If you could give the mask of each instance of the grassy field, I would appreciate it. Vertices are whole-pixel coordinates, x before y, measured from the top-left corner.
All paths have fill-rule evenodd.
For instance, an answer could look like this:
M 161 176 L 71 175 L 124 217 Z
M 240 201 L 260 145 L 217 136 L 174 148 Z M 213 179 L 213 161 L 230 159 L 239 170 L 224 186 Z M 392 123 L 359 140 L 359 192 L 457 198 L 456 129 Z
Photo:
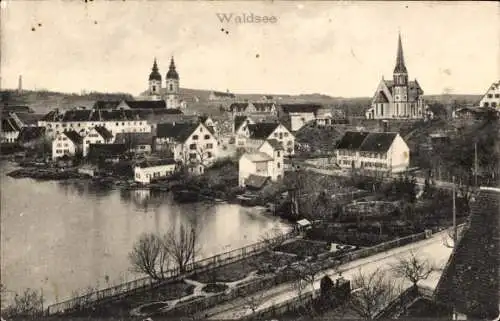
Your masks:
M 269 264 L 275 267 L 281 267 L 297 260 L 296 258 L 291 256 L 275 253 L 266 252 L 250 257 L 241 260 L 219 268 L 214 271 L 200 273 L 191 278 L 199 282 L 207 283 L 216 282 L 234 282 L 243 279 L 248 276 L 251 272 L 256 271 Z
M 291 242 L 283 244 L 274 249 L 277 251 L 294 254 L 300 257 L 315 256 L 322 253 L 327 252 L 329 249 L 326 242 L 311 241 L 305 240 L 296 240 Z

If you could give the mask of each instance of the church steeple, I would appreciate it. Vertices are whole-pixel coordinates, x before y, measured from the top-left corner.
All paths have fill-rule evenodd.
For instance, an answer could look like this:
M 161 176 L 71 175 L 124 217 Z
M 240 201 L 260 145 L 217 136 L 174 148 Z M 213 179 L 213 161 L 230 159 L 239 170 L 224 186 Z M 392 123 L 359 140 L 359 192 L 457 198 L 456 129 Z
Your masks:
M 407 71 L 404 60 L 403 50 L 402 45 L 401 35 L 399 32 L 398 43 L 397 56 L 395 70 L 394 68 L 394 73 L 407 73 Z
M 174 59 L 175 58 L 171 57 L 171 61 L 170 63 L 169 70 L 166 75 L 167 79 L 174 79 L 178 80 L 179 78 L 179 76 L 176 70 Z
M 156 80 L 161 82 L 161 74 L 159 72 L 157 64 L 156 58 L 154 58 L 154 62 L 153 64 L 152 71 L 149 76 L 149 80 Z

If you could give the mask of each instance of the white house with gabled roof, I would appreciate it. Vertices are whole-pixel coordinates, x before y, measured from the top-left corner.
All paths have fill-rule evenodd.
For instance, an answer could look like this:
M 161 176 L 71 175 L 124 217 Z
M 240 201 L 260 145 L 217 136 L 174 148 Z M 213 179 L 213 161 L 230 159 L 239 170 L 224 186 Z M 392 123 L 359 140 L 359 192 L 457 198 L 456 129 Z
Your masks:
M 87 156 L 90 146 L 90 145 L 95 144 L 105 144 L 112 143 L 113 141 L 113 134 L 104 127 L 102 126 L 97 126 L 93 128 L 89 131 L 89 132 L 83 139 L 83 157 Z
M 500 79 L 499 81 L 495 82 L 489 87 L 487 91 L 482 98 L 479 104 L 480 107 L 489 107 L 491 108 L 500 109 Z
M 52 159 L 55 160 L 65 155 L 70 156 L 74 156 L 78 154 L 78 153 L 82 151 L 83 138 L 75 131 L 68 131 L 57 134 L 52 143 Z
M 239 186 L 244 187 L 248 185 L 255 185 L 254 182 L 264 182 L 268 179 L 272 181 L 277 181 L 283 178 L 284 172 L 284 163 L 283 165 L 284 150 L 282 144 L 278 141 L 274 139 L 270 139 L 263 142 L 256 151 L 244 153 L 240 158 L 239 163 Z

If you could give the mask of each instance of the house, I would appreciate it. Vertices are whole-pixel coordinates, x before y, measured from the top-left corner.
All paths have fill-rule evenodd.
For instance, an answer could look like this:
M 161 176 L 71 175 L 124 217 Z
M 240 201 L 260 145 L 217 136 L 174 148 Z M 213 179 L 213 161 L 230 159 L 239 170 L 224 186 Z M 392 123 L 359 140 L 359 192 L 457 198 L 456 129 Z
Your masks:
M 30 127 L 36 127 L 38 122 L 43 116 L 42 114 L 28 113 L 13 112 L 8 115 L 15 121 L 19 128 Z
M 25 148 L 32 148 L 36 146 L 44 146 L 46 141 L 45 136 L 45 127 L 23 127 L 20 132 L 17 140 L 20 145 Z
M 250 102 L 235 102 L 230 105 L 228 109 L 233 115 L 242 115 L 251 113 L 256 112 L 255 106 Z
M 316 126 L 320 127 L 324 127 L 331 126 L 337 124 L 347 124 L 348 122 L 347 118 L 344 113 L 343 110 L 337 109 L 329 109 L 323 108 L 318 111 L 315 121 Z
M 2 117 L 1 128 L 1 143 L 14 143 L 16 142 L 19 135 L 21 129 L 19 127 L 12 117 Z
M 212 101 L 228 100 L 232 100 L 236 99 L 236 98 L 235 94 L 228 92 L 230 91 L 225 92 L 213 91 L 209 94 L 209 100 Z
M 187 167 L 189 171 L 196 174 L 200 174 L 204 172 L 205 167 L 209 166 L 218 157 L 218 142 L 213 132 L 202 123 L 166 123 L 162 124 L 158 124 L 156 133 L 155 146 L 156 150 L 168 150 L 172 152 L 175 160 L 180 162 Z
M 95 126 L 103 126 L 113 134 L 126 132 L 151 132 L 151 126 L 145 118 L 153 112 L 149 110 L 93 109 L 73 109 L 65 111 L 60 111 L 56 109 L 46 114 L 38 122 L 38 127 L 46 127 L 46 133 L 47 137 L 51 138 L 62 132 L 74 130 L 82 136 L 86 136 Z
M 490 107 L 496 109 L 500 109 L 500 81 L 496 81 L 498 82 L 493 83 L 484 95 L 481 100 L 479 104 L 479 107 Z
M 113 101 L 106 100 L 98 100 L 94 102 L 93 109 L 117 109 L 121 102 L 122 101 L 117 100 Z
M 90 163 L 109 162 L 115 163 L 120 161 L 120 160 L 127 151 L 127 147 L 123 144 L 117 144 L 114 143 L 110 144 L 91 144 L 88 151 L 87 158 L 90 162 Z
M 244 153 L 239 160 L 239 187 L 245 187 L 250 186 L 256 188 L 263 185 L 268 179 L 275 182 L 283 178 L 284 171 L 283 156 L 284 156 L 282 143 L 274 139 L 264 141 L 256 151 Z
M 464 320 L 498 320 L 500 296 L 499 290 L 500 286 L 500 222 L 498 212 L 500 205 L 500 189 L 491 187 L 480 187 L 471 206 L 468 225 L 456 244 L 434 292 L 434 301 L 447 306 Z M 453 319 L 450 314 L 448 320 Z
M 113 141 L 113 136 L 111 132 L 107 130 L 104 126 L 96 126 L 88 132 L 88 133 L 83 139 L 83 156 L 86 157 L 88 153 L 89 149 L 89 147 L 93 144 L 105 144 L 112 143 Z
M 72 130 L 70 131 L 62 132 L 57 135 L 52 142 L 52 159 L 55 160 L 65 155 L 68 156 L 75 156 L 81 153 L 83 148 L 83 137 L 79 135 L 76 131 Z
M 290 128 L 292 132 L 296 132 L 306 124 L 316 119 L 318 111 L 323 107 L 318 104 L 296 103 L 298 104 L 283 104 L 280 106 L 281 112 L 280 110 L 279 116 L 288 118 L 290 123 L 291 128 Z
M 128 151 L 137 154 L 150 154 L 153 150 L 153 142 L 154 138 L 152 133 L 118 133 L 114 139 L 114 143 L 123 144 L 126 146 Z
M 399 35 L 396 63 L 393 74 L 393 80 L 385 80 L 382 78 L 373 96 L 370 108 L 366 111 L 365 116 L 368 119 L 421 119 L 426 117 L 426 110 L 423 97 L 424 92 L 417 80 L 409 81 L 408 73 L 404 59 L 401 35 Z
M 493 119 L 498 117 L 500 113 L 500 109 L 496 109 L 492 107 L 464 107 L 453 111 L 452 117 L 456 119 L 470 120 L 474 120 Z
M 164 160 L 159 160 L 155 161 L 151 160 L 142 162 L 138 164 L 134 167 L 134 180 L 139 183 L 144 184 L 148 184 L 155 180 L 160 179 L 167 177 L 171 175 L 175 172 L 176 168 L 176 161 L 172 159 L 166 159 Z
M 276 115 L 277 113 L 277 111 L 276 104 L 272 102 L 254 102 L 253 105 L 257 113 L 268 113 Z
M 283 145 L 285 156 L 289 156 L 294 154 L 295 136 L 284 126 L 278 122 L 262 122 L 258 123 L 248 123 L 245 129 L 242 128 L 244 140 L 244 146 L 247 151 L 251 151 L 260 147 L 265 140 L 275 139 Z M 240 136 L 239 141 L 243 140 Z
M 337 144 L 336 149 L 337 164 L 342 168 L 353 169 L 362 169 L 366 173 L 380 174 L 384 173 L 388 174 L 402 172 L 409 168 L 410 152 L 408 145 L 398 133 L 387 132 L 379 133 L 359 132 L 347 131 Z

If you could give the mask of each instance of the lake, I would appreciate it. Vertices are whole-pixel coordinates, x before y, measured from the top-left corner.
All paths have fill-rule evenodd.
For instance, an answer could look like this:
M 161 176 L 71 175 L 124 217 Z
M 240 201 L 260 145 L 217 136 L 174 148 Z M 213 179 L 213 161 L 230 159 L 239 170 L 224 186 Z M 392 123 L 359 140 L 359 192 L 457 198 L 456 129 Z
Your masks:
M 16 168 L 11 163 L 0 161 L 1 193 L 1 280 L 10 293 L 22 291 L 27 288 L 42 290 L 47 304 L 66 299 L 90 286 L 102 288 L 140 277 L 130 271 L 128 254 L 136 240 L 145 232 L 164 232 L 195 217 L 200 227 L 199 237 L 201 249 L 198 258 L 206 257 L 257 242 L 267 233 L 274 229 L 288 230 L 289 226 L 278 218 L 272 216 L 257 208 L 247 208 L 227 203 L 210 203 L 176 204 L 169 193 L 153 193 L 146 190 L 125 191 L 99 189 L 81 181 L 37 181 L 25 178 L 21 179 L 10 178 L 5 174 Z

